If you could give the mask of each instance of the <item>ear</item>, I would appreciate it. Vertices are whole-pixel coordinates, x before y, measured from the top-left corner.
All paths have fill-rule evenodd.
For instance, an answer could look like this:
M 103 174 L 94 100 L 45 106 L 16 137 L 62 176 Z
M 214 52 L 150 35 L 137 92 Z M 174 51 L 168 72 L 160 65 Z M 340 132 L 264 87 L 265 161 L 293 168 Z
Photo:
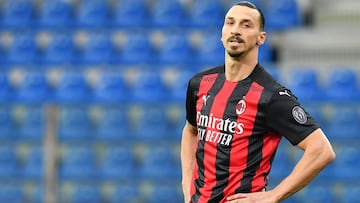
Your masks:
M 265 44 L 264 43 L 266 39 L 266 32 L 261 32 L 258 37 L 257 40 L 256 44 L 259 45 Z

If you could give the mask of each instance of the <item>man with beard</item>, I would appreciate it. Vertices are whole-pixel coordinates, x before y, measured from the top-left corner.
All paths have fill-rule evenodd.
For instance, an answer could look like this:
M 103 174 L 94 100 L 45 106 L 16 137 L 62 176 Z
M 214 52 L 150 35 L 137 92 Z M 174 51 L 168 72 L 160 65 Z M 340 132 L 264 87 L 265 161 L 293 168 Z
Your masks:
M 262 11 L 249 2 L 244 1 L 236 4 L 230 8 L 225 17 L 221 40 L 225 48 L 225 64 L 199 73 L 190 79 L 187 91 L 186 106 L 186 123 L 183 130 L 181 145 L 182 185 L 185 203 L 229 203 L 242 202 L 273 203 L 282 201 L 303 188 L 324 168 L 335 158 L 335 154 L 328 140 L 317 123 L 303 108 L 291 91 L 279 84 L 258 62 L 258 56 L 259 46 L 265 42 L 266 36 L 264 29 L 265 20 Z M 304 151 L 303 155 L 289 175 L 271 190 L 267 190 L 268 175 L 279 143 L 282 137 L 286 138 L 290 143 Z

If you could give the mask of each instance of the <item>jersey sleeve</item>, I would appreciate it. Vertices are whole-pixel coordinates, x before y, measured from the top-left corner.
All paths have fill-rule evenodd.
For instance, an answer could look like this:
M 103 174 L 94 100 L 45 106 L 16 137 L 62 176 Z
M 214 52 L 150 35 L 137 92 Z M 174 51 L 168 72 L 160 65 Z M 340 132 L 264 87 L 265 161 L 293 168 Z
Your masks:
M 320 127 L 316 121 L 310 116 L 300 104 L 295 96 L 291 92 L 290 90 L 285 89 L 281 89 L 274 92 L 271 100 L 269 104 L 268 112 L 267 117 L 268 124 L 270 128 L 283 136 L 288 140 L 294 145 L 298 144 L 312 132 Z
M 190 80 L 188 84 L 186 96 L 186 119 L 191 125 L 196 126 L 196 112 L 197 94 L 197 90 L 195 82 L 192 80 Z

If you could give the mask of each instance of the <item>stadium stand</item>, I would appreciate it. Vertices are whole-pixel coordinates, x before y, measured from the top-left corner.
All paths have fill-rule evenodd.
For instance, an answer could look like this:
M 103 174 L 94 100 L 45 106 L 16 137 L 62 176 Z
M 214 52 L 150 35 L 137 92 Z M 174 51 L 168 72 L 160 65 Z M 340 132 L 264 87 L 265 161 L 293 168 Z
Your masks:
M 81 203 L 158 202 L 182 202 L 179 155 L 180 137 L 185 120 L 184 102 L 188 80 L 195 72 L 223 63 L 224 50 L 220 39 L 222 22 L 226 10 L 238 0 L 77 0 L 73 1 L 55 0 L 1 0 L 0 20 L 0 203 L 43 202 L 50 194 L 44 167 L 48 164 L 43 154 L 49 155 L 45 147 L 52 138 L 55 142 L 55 181 L 52 186 L 59 188 L 54 193 L 57 202 Z M 333 144 L 337 153 L 337 160 L 323 171 L 309 187 L 284 202 L 294 203 L 307 202 L 359 202 L 359 179 L 360 95 L 359 46 L 349 34 L 358 33 L 359 18 L 359 0 L 300 0 L 249 0 L 264 10 L 267 21 L 268 40 L 260 49 L 260 63 L 277 79 L 292 90 L 311 115 L 317 119 Z M 284 138 L 274 160 L 269 182 L 270 189 L 286 176 L 301 155 Z M 54 108 L 57 114 L 51 116 L 47 111 Z

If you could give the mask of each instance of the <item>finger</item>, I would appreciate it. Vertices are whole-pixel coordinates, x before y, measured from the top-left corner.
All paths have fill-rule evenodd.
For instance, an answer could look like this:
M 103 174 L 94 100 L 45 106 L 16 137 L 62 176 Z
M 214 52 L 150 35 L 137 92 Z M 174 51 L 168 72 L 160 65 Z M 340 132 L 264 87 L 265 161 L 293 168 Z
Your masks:
M 227 200 L 233 200 L 241 198 L 246 198 L 247 196 L 247 194 L 242 193 L 238 193 L 233 195 L 232 195 L 228 197 L 227 196 Z

